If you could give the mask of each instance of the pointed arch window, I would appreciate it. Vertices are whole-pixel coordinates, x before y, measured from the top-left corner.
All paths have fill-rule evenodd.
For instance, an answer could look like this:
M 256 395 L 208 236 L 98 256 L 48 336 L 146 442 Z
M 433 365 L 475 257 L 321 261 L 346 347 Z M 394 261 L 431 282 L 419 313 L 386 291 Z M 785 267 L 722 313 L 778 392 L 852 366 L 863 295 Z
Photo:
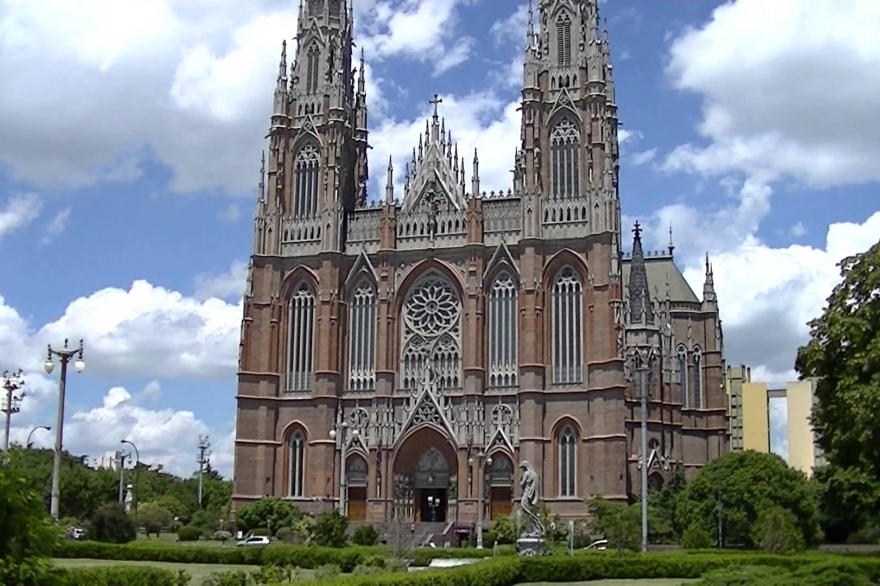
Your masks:
M 495 280 L 490 291 L 489 302 L 489 340 L 488 344 L 489 360 L 489 377 L 488 386 L 493 388 L 516 387 L 518 378 L 517 343 L 517 298 L 515 285 L 509 274 L 501 273 Z
M 318 86 L 318 74 L 319 66 L 320 50 L 317 43 L 312 43 L 307 52 L 306 92 L 307 95 L 317 92 Z
M 703 409 L 702 360 L 702 355 L 699 348 L 695 348 L 692 354 L 691 361 L 692 365 L 691 374 L 692 408 L 699 409 Z
M 349 356 L 349 389 L 357 391 L 371 390 L 375 388 L 376 323 L 377 319 L 376 306 L 376 292 L 373 284 L 368 281 L 363 281 L 357 287 L 352 294 L 350 301 Z
M 690 404 L 688 390 L 689 387 L 688 382 L 688 363 L 687 352 L 683 346 L 679 346 L 677 350 L 678 382 L 680 390 L 682 409 L 690 409 Z
M 288 375 L 287 388 L 288 392 L 299 392 L 311 390 L 313 374 L 314 334 L 315 306 L 315 296 L 308 284 L 302 283 L 291 296 L 289 304 Z
M 580 383 L 582 379 L 582 285 L 573 269 L 565 267 L 558 274 L 553 284 L 552 295 L 553 382 L 557 384 L 567 384 Z
M 308 143 L 299 149 L 294 160 L 294 179 L 293 218 L 310 218 L 315 216 L 317 212 L 319 178 L 320 158 L 320 153 L 317 147 L 312 143 Z
M 557 45 L 557 63 L 559 67 L 567 67 L 571 65 L 571 19 L 568 13 L 562 13 L 556 23 Z
M 553 127 L 550 134 L 551 176 L 552 199 L 567 199 L 579 197 L 579 132 L 575 123 L 568 118 L 561 118 Z
M 575 431 L 570 425 L 566 425 L 560 431 L 557 437 L 559 497 L 572 497 L 576 496 L 576 471 L 577 437 Z
M 304 497 L 305 451 L 305 437 L 302 431 L 297 429 L 291 436 L 289 445 L 290 455 L 290 473 L 288 481 L 288 496 L 293 497 Z

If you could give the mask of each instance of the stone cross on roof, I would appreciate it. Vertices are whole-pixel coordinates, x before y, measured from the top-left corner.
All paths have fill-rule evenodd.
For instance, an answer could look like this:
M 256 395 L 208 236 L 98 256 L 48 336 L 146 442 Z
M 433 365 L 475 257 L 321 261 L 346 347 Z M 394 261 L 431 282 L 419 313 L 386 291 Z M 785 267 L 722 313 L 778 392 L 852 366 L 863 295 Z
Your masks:
M 439 96 L 438 94 L 434 94 L 433 98 L 428 102 L 434 106 L 434 115 L 433 113 L 434 118 L 438 118 L 438 105 L 443 101 Z

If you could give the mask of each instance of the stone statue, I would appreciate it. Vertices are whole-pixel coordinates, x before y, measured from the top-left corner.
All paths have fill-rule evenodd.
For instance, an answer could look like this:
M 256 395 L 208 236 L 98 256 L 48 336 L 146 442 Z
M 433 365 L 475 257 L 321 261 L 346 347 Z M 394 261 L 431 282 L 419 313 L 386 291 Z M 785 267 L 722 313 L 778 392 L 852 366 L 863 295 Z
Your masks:
M 521 506 L 525 517 L 525 521 L 522 537 L 543 537 L 544 533 L 544 528 L 537 514 L 537 510 L 540 499 L 538 491 L 539 478 L 537 473 L 528 461 L 522 461 L 519 466 L 521 471 L 521 483 L 522 495 Z
M 126 513 L 130 513 L 132 508 L 133 498 L 133 486 L 130 484 L 128 484 L 125 489 L 124 502 L 124 509 Z

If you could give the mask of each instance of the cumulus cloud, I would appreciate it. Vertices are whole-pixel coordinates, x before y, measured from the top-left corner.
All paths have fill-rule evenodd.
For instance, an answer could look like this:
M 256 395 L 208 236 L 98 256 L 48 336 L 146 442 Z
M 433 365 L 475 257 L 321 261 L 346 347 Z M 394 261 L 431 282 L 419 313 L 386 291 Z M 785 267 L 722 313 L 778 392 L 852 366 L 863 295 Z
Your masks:
M 234 261 L 227 272 L 215 275 L 205 274 L 197 275 L 194 280 L 195 286 L 195 298 L 203 300 L 213 298 L 239 300 L 244 293 L 248 269 L 248 263 L 243 261 Z
M 871 0 L 842 0 L 838 2 L 805 2 L 798 0 L 739 0 L 718 6 L 707 24 L 687 31 L 672 42 L 667 71 L 676 88 L 701 95 L 703 117 L 697 129 L 705 142 L 678 146 L 665 159 L 665 168 L 711 175 L 740 171 L 765 182 L 784 176 L 817 188 L 880 180 L 880 118 L 876 114 L 880 106 L 880 35 L 880 4 Z

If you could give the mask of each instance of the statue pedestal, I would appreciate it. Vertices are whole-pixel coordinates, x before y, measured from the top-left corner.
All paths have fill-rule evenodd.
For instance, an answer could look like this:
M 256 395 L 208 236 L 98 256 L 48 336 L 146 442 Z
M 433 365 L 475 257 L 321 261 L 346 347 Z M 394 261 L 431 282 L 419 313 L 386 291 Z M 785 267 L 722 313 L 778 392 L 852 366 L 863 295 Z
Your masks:
M 550 552 L 546 545 L 545 540 L 541 537 L 522 537 L 516 540 L 516 549 L 517 555 L 524 556 L 537 556 L 549 554 Z

